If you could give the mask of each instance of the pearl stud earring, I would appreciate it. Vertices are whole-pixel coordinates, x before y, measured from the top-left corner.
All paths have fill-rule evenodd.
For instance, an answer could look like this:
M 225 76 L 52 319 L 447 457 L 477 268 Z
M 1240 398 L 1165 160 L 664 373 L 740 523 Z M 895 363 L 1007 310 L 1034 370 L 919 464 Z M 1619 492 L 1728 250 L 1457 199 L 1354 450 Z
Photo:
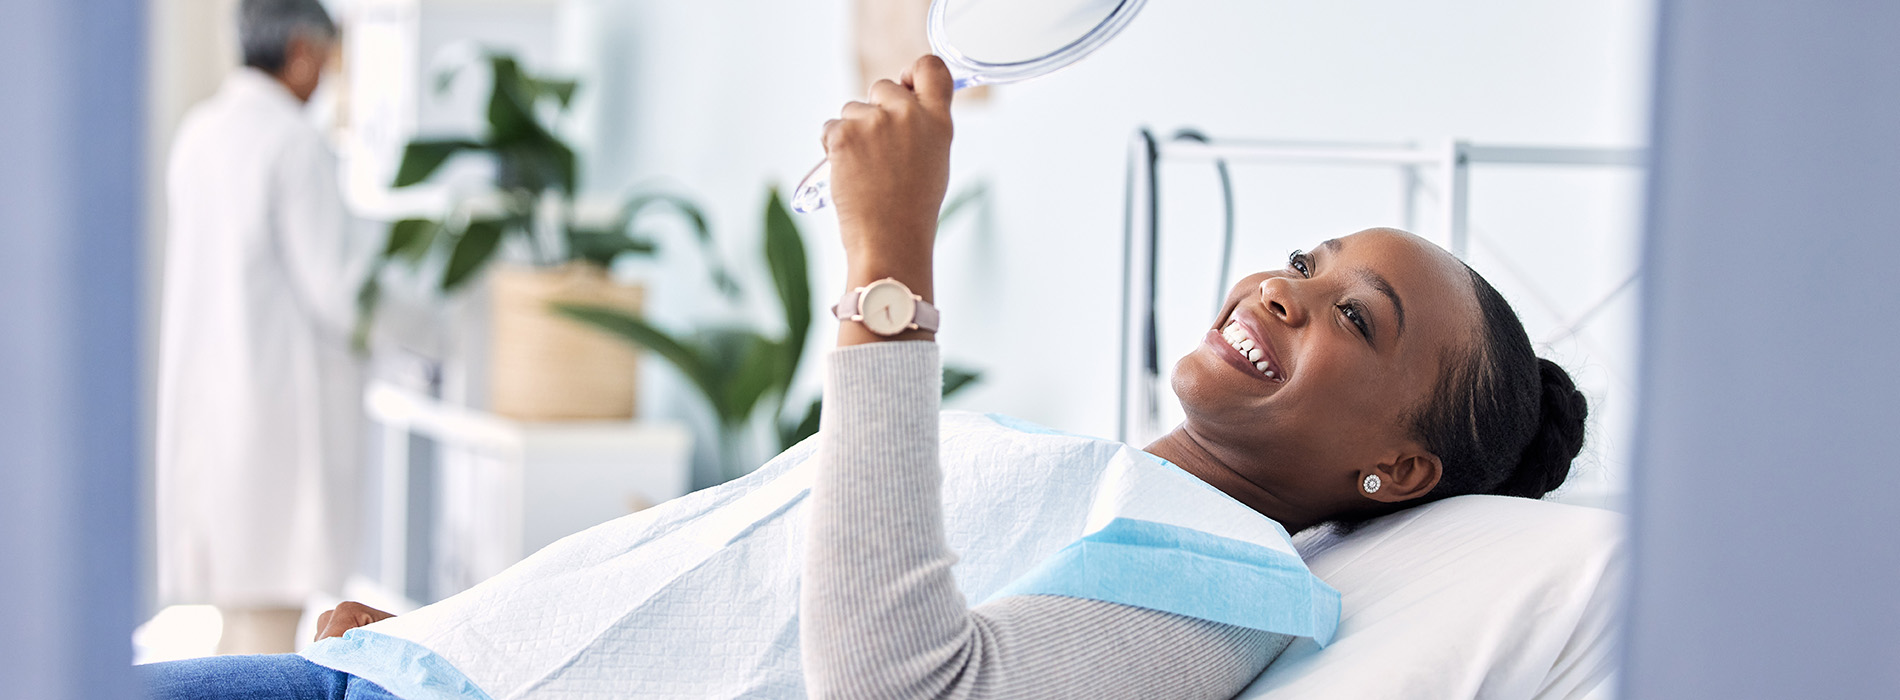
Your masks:
M 1363 489 L 1367 494 L 1376 493 L 1381 487 L 1382 483 L 1380 478 L 1377 474 L 1366 475 L 1363 481 Z

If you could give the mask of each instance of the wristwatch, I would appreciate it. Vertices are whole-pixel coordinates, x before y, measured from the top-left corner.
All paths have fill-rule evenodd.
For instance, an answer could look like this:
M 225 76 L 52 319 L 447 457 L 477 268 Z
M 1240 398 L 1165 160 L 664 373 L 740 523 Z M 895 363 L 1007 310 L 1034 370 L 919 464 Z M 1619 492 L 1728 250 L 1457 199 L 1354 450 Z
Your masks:
M 938 310 L 903 284 L 892 278 L 884 278 L 850 291 L 831 310 L 839 320 L 860 322 L 871 332 L 881 336 L 892 336 L 907 330 L 937 331 L 940 319 Z

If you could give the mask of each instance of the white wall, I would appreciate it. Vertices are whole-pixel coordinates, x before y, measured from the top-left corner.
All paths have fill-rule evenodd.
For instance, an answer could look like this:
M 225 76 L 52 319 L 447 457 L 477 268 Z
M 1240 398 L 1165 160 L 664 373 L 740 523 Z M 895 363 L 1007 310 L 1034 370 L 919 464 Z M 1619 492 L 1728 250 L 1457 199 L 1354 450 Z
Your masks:
M 995 197 L 991 227 L 950 232 L 941 242 L 939 286 L 946 358 L 985 370 L 984 382 L 952 406 L 1003 411 L 1071 431 L 1108 435 L 1115 431 L 1125 145 L 1135 126 L 1195 126 L 1216 137 L 1374 141 L 1472 139 L 1489 143 L 1632 146 L 1644 141 L 1651 0 L 1577 2 L 1352 0 L 1318 3 L 1287 0 L 1174 0 L 1152 3 L 1116 42 L 1063 73 L 996 91 L 986 103 L 959 106 L 952 190 L 985 180 Z M 716 225 L 750 261 L 765 184 L 789 187 L 820 156 L 819 125 L 856 92 L 847 2 L 642 2 L 571 0 L 570 40 L 583 48 L 594 93 L 581 125 L 595 153 L 586 171 L 596 187 L 615 188 L 661 180 L 676 184 L 712 206 Z M 1483 169 L 1474 176 L 1475 265 L 1517 302 L 1536 340 L 1632 270 L 1637 177 L 1562 173 Z M 1397 223 L 1397 176 L 1377 171 L 1241 168 L 1236 173 L 1241 200 L 1237 272 L 1281 264 L 1287 251 L 1361 228 Z M 1165 166 L 1163 353 L 1170 361 L 1196 343 L 1210 313 L 1218 198 L 1204 165 Z M 1554 348 L 1607 406 L 1628 388 L 1628 304 L 1622 304 L 1589 337 Z M 801 218 L 820 266 L 819 298 L 840 293 L 841 263 L 829 218 Z M 660 284 L 654 302 L 663 321 L 706 309 L 678 270 Z M 1620 461 L 1620 420 L 1612 409 L 1597 430 L 1605 456 Z M 1533 294 L 1513 270 L 1554 290 Z M 821 319 L 814 342 L 827 343 L 832 326 Z

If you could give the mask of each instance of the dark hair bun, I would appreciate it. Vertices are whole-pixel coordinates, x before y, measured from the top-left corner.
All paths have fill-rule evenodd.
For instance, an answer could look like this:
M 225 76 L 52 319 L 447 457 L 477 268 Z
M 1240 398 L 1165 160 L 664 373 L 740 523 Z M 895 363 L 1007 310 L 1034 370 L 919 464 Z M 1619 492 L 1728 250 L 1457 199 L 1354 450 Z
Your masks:
M 1564 369 L 1547 359 L 1539 358 L 1538 362 L 1542 384 L 1539 405 L 1539 423 L 1531 440 L 1522 453 L 1514 471 L 1492 492 L 1499 495 L 1538 498 L 1560 486 L 1568 476 L 1572 462 L 1582 448 L 1588 411 L 1587 401 Z

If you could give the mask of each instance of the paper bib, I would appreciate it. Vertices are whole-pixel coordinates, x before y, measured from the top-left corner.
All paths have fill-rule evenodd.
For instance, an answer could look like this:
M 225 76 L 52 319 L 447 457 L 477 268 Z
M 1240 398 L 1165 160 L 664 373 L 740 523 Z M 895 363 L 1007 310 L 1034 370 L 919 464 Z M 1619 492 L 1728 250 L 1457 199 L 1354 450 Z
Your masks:
M 803 698 L 797 607 L 816 439 L 787 450 L 752 475 L 589 529 L 551 545 L 490 580 L 441 602 L 311 646 L 303 655 L 321 665 L 363 677 L 408 700 L 538 698 Z M 1013 595 L 1062 595 L 1114 602 L 1329 642 L 1339 619 L 1339 594 L 1308 573 L 1281 526 L 1168 463 L 1121 443 L 1059 433 L 1003 416 L 946 412 L 941 429 L 947 542 L 960 558 L 952 572 L 970 604 Z

